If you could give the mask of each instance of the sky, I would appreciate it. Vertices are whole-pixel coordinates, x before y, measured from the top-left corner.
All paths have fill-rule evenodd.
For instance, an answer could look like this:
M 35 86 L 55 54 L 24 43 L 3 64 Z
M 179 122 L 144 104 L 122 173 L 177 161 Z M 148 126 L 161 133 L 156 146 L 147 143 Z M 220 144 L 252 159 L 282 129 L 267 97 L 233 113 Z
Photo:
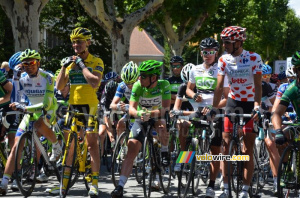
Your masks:
M 290 7 L 295 10 L 297 16 L 300 17 L 300 4 L 299 0 L 289 0 L 289 5 L 288 3 L 289 7 Z

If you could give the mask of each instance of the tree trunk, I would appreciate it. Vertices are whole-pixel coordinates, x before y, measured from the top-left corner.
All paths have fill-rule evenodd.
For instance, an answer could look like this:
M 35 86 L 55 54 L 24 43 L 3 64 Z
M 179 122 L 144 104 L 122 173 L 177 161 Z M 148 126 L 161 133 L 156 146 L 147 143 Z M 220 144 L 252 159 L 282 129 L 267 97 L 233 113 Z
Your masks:
M 39 20 L 40 14 L 42 10 L 49 0 L 0 0 L 0 4 L 8 17 L 10 19 L 14 38 L 15 44 L 14 42 L 15 50 L 16 51 L 24 50 L 28 48 L 38 50 L 38 44 L 40 39 L 39 24 Z

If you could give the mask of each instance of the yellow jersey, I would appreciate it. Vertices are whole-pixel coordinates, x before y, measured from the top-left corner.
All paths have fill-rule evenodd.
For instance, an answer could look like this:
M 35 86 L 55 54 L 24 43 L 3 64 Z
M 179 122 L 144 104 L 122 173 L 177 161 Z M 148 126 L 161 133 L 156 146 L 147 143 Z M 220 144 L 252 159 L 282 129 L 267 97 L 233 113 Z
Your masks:
M 90 85 L 89 85 L 84 76 L 81 69 L 73 62 L 68 66 L 66 70 L 66 74 L 69 76 L 70 86 L 70 91 L 69 104 L 74 105 L 82 105 L 86 104 L 91 105 L 98 105 L 99 102 L 97 98 L 97 94 L 96 93 L 101 83 L 101 81 L 100 80 L 98 87 L 94 88 Z M 101 59 L 90 54 L 89 54 L 87 58 L 83 61 L 85 65 L 87 68 L 91 73 L 96 72 L 100 73 L 102 77 L 102 75 L 104 70 L 104 65 L 102 59 Z

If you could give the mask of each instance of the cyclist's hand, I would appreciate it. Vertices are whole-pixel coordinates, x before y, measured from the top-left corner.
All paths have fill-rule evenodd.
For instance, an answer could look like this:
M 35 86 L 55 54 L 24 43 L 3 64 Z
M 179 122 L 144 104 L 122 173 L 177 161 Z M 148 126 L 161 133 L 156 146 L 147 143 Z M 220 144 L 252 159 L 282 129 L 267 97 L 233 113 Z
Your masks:
M 287 139 L 284 135 L 282 130 L 281 129 L 277 129 L 276 132 L 275 136 L 275 140 L 276 144 L 281 145 L 282 145 L 287 142 Z
M 61 67 L 62 65 L 65 69 L 66 68 L 73 62 L 74 62 L 73 58 L 71 55 L 70 57 L 66 57 L 61 60 Z
M 80 57 L 76 56 L 75 62 L 77 66 L 78 65 L 81 69 L 87 68 L 86 67 L 83 61 Z
M 209 121 L 213 121 L 215 117 L 215 116 L 217 113 L 217 109 L 211 106 L 207 106 L 209 107 L 205 107 L 203 110 L 206 108 L 210 110 L 206 113 L 207 119 Z
M 13 110 L 14 110 L 22 112 L 26 112 L 26 106 L 23 104 L 17 103 L 19 102 L 15 102 L 13 103 L 12 103 L 8 106 Z
M 149 121 L 151 113 L 150 112 L 146 112 L 142 114 L 141 119 L 144 123 L 145 122 Z
M 195 102 L 200 102 L 198 103 L 202 102 L 203 99 L 201 94 L 197 93 L 196 92 L 194 96 L 193 97 L 193 98 Z
M 261 114 L 259 110 L 257 109 L 253 109 L 252 112 L 253 117 L 252 117 L 254 121 L 259 121 L 257 120 L 261 119 Z
M 177 116 L 182 116 L 183 115 L 183 111 L 181 110 L 171 110 L 170 113 L 171 118 L 172 117 L 176 115 Z
M 13 79 L 15 80 L 19 80 L 20 77 L 22 72 L 22 67 L 21 69 L 20 65 L 18 65 L 14 67 L 13 72 Z

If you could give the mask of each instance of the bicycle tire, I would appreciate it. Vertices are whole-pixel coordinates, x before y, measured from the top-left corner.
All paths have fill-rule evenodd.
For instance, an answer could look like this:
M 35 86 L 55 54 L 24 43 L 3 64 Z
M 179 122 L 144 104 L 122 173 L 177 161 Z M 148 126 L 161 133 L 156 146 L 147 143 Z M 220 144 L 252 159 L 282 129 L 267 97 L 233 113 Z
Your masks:
M 263 189 L 268 179 L 269 174 L 271 169 L 270 167 L 269 158 L 269 153 L 266 146 L 265 141 L 262 141 L 259 150 L 260 148 L 259 156 L 258 156 L 260 171 L 259 176 L 259 180 L 258 185 L 260 189 Z
M 198 195 L 199 184 L 201 179 L 203 180 L 201 176 L 202 170 L 203 168 L 201 167 L 204 167 L 204 169 L 208 169 L 208 172 L 207 177 L 209 178 L 210 173 L 209 166 L 210 168 L 210 163 L 208 162 L 200 161 L 196 161 L 195 163 L 194 174 L 192 182 L 192 193 L 194 196 Z M 195 149 L 196 152 L 195 155 L 201 155 L 203 154 L 199 145 L 200 144 L 196 144 L 196 142 L 193 142 Z M 208 168 L 207 166 L 208 163 Z M 196 159 L 196 156 L 195 157 Z
M 279 164 L 277 180 L 277 187 L 278 197 L 282 198 L 283 197 L 297 197 L 299 196 L 298 191 L 300 187 L 299 185 L 300 185 L 297 181 L 298 176 L 297 175 L 297 169 L 299 169 L 299 158 L 300 152 L 294 147 L 295 146 L 291 144 L 286 147 L 281 156 Z M 286 159 L 287 156 L 288 158 L 287 162 L 283 163 Z
M 70 132 L 68 136 L 68 140 L 66 141 L 70 141 L 66 144 L 65 149 L 62 164 L 62 173 L 60 185 L 60 195 L 64 198 L 65 198 L 68 193 L 68 192 L 71 187 L 71 183 L 74 183 L 72 182 L 77 176 L 75 175 L 77 175 L 75 170 L 77 169 L 78 171 L 78 160 L 74 160 L 76 159 L 77 152 L 76 154 L 77 146 L 77 133 L 71 132 Z M 70 170 L 70 177 L 67 183 L 66 190 L 65 188 L 65 193 L 62 192 L 63 182 L 64 174 L 67 168 L 71 169 Z M 74 144 L 73 151 L 73 156 L 69 155 L 71 154 L 70 152 L 72 148 L 71 145 L 74 139 L 74 141 L 73 146 Z M 66 161 L 67 159 L 71 159 L 71 165 L 66 165 Z M 73 171 L 76 174 L 74 175 L 73 176 Z
M 192 180 L 193 180 L 195 163 L 195 157 L 194 157 L 191 163 L 182 163 L 181 167 L 181 171 L 179 172 L 178 179 L 178 196 L 179 198 L 183 198 L 186 197 Z M 189 140 L 187 140 L 186 147 L 185 151 L 195 151 L 195 148 L 193 144 L 191 139 Z
M 126 137 L 127 133 L 123 132 L 119 137 L 116 142 L 113 154 L 112 163 L 111 173 L 112 175 L 112 180 L 115 187 L 117 187 L 119 182 L 119 177 L 121 173 L 121 169 L 123 162 L 125 158 L 126 153 L 121 154 L 124 150 L 125 146 L 127 147 Z
M 259 166 L 258 156 L 257 155 L 257 151 L 255 147 L 254 148 L 254 152 L 253 156 L 254 160 L 254 170 L 252 178 L 250 185 L 249 191 L 249 195 L 250 197 L 254 197 L 258 195 L 259 183 L 259 174 L 261 171 L 259 170 L 261 170 Z
M 151 144 L 149 144 L 148 139 L 149 138 L 145 137 L 143 147 L 143 188 L 144 196 L 147 198 L 149 198 L 151 194 L 152 186 L 151 188 L 152 182 L 153 178 L 154 180 L 155 174 L 153 174 L 153 170 L 154 164 L 153 165 L 152 151 Z
M 24 197 L 27 197 L 31 195 L 34 189 L 36 183 L 37 167 L 38 167 L 36 153 L 35 145 L 33 141 L 32 134 L 28 132 L 26 132 L 21 135 L 17 144 L 15 158 L 15 163 L 16 181 L 19 189 L 21 193 Z
M 228 165 L 227 170 L 228 168 L 228 183 L 229 197 L 232 197 L 232 190 L 235 192 L 237 197 L 238 197 L 239 192 L 242 190 L 243 180 L 243 163 L 239 161 L 227 161 Z M 240 145 L 237 144 L 235 140 L 231 140 L 229 150 L 229 155 L 231 156 L 235 154 L 238 154 L 237 151 L 240 146 Z
M 210 177 L 210 162 L 208 161 L 202 161 L 198 163 L 202 164 L 201 165 L 200 173 L 200 177 L 204 184 L 207 185 L 207 183 Z M 202 155 L 209 154 L 210 147 L 210 143 L 208 137 L 206 137 L 204 141 L 203 141 L 202 137 L 199 141 L 201 142 L 201 151 Z
M 143 165 L 142 167 L 143 163 L 143 148 L 142 146 L 138 154 L 136 159 L 135 174 L 136 181 L 140 184 L 142 183 L 143 179 L 143 167 L 142 169 Z
M 1 145 L 0 146 L 0 153 L 1 151 L 0 156 L 1 154 L 0 159 L 0 177 L 3 177 L 4 171 L 6 164 L 7 163 L 3 163 L 7 161 L 7 155 L 4 149 L 6 148 Z
M 169 166 L 164 167 L 166 166 L 161 165 L 161 171 L 159 173 L 159 178 L 162 189 L 165 194 L 167 194 L 168 193 L 170 189 L 171 179 L 171 164 L 170 162 Z
M 112 166 L 112 159 L 111 144 L 109 140 L 107 133 L 105 138 L 104 145 L 104 152 L 103 157 L 105 160 L 105 162 L 104 162 L 106 166 L 107 170 L 110 174 Z M 108 154 L 110 154 L 110 158 L 109 156 Z

